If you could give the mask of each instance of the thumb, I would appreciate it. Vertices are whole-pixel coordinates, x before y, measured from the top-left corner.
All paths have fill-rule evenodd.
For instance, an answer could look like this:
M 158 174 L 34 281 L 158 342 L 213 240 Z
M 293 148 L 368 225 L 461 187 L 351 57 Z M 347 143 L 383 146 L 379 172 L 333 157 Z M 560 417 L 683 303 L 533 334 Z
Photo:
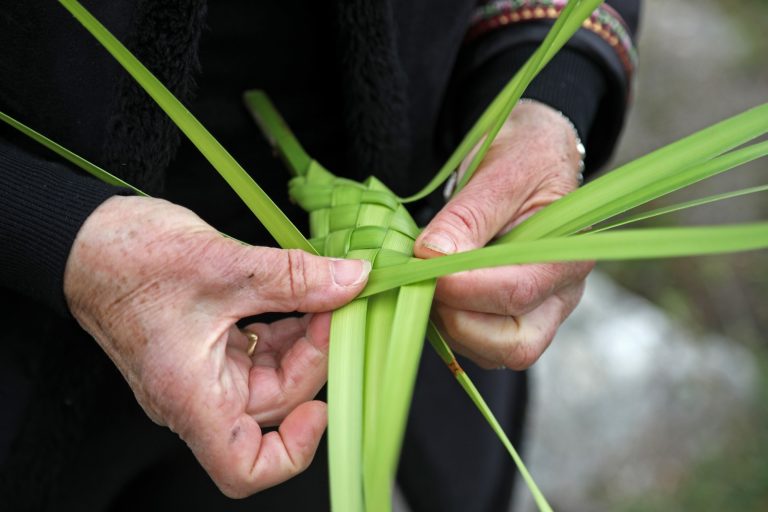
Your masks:
M 414 252 L 417 257 L 426 258 L 466 251 L 484 246 L 507 224 L 519 205 L 511 191 L 510 180 L 495 175 L 495 171 L 477 174 L 460 192 L 441 209 L 416 240 Z
M 247 267 L 241 270 L 248 273 L 248 285 L 241 288 L 238 301 L 245 299 L 245 303 L 258 304 L 260 312 L 321 312 L 336 309 L 349 302 L 362 291 L 366 283 L 372 264 L 366 260 L 329 258 L 312 255 L 300 250 L 285 250 L 263 247 L 249 247 L 247 256 L 238 263 Z

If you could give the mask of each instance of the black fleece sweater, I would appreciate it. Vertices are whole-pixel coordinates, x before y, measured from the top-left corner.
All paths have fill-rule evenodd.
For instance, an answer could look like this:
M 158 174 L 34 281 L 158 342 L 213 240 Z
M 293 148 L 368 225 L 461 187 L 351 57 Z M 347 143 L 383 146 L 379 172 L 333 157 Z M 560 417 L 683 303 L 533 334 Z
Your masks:
M 115 0 L 108 2 L 83 2 L 177 94 L 295 220 L 304 218 L 285 198 L 285 174 L 241 106 L 240 95 L 245 88 L 266 88 L 309 151 L 335 172 L 359 179 L 374 173 L 402 194 L 421 188 L 501 85 L 530 55 L 550 24 L 546 20 L 513 24 L 466 39 L 475 0 L 394 1 L 375 4 L 361 0 L 341 0 L 330 6 L 320 2 L 241 2 L 222 0 L 207 6 L 203 0 Z M 55 495 L 51 482 L 73 456 L 65 444 L 75 444 L 98 407 L 98 393 L 83 392 L 117 376 L 107 361 L 69 318 L 62 290 L 63 271 L 71 243 L 85 219 L 106 198 L 125 191 L 102 184 L 78 172 L 5 127 L 0 127 L 0 300 L 10 324 L 0 337 L 0 462 L 11 452 L 8 468 L 27 480 L 27 492 Z M 215 227 L 252 243 L 271 243 L 246 210 L 166 118 L 109 57 L 60 6 L 47 0 L 32 0 L 0 6 L 0 109 L 147 191 L 192 208 Z M 587 144 L 589 169 L 595 169 L 609 157 L 625 113 L 631 76 L 613 47 L 592 32 L 582 30 L 525 94 L 554 106 L 573 120 Z M 637 23 L 638 1 L 611 1 L 634 33 Z M 418 206 L 422 222 L 440 205 L 435 197 Z M 40 467 L 26 468 L 33 444 L 42 451 Z M 50 435 L 43 425 L 58 422 L 60 433 Z M 83 365 L 90 365 L 91 371 L 78 375 Z
M 282 183 L 283 176 L 267 158 L 263 142 L 240 106 L 240 87 L 260 87 L 269 91 L 310 150 L 338 172 L 362 178 L 369 174 L 380 176 L 398 192 L 414 191 L 427 180 L 457 137 L 533 49 L 549 23 L 531 22 L 496 30 L 469 43 L 463 43 L 474 1 L 416 2 L 398 0 L 388 9 L 355 9 L 366 2 L 341 2 L 335 10 L 312 2 L 263 4 L 223 2 L 211 14 L 230 20 L 225 32 L 202 47 L 206 62 L 201 79 L 205 82 L 194 108 L 226 142 L 229 133 L 260 147 L 243 156 L 243 163 L 257 171 L 259 181 Z M 0 12 L 0 108 L 152 194 L 164 194 L 166 171 L 180 141 L 178 131 L 87 33 L 60 6 L 46 0 L 34 0 L 5 7 Z M 87 215 L 115 190 L 73 172 L 63 173 L 47 161 L 54 157 L 4 128 L 0 131 L 0 242 L 0 286 L 31 296 L 65 313 L 61 287 L 63 268 L 71 241 Z M 588 145 L 590 169 L 599 166 L 610 153 L 625 110 L 629 77 L 619 68 L 608 44 L 584 30 L 526 93 L 563 111 L 576 123 Z M 197 44 L 206 24 L 204 1 L 132 2 L 124 0 L 105 3 L 85 2 L 181 99 L 191 100 L 198 69 Z M 620 1 L 626 19 L 636 24 L 636 4 Z M 387 28 L 379 33 L 361 23 L 368 16 L 370 24 Z

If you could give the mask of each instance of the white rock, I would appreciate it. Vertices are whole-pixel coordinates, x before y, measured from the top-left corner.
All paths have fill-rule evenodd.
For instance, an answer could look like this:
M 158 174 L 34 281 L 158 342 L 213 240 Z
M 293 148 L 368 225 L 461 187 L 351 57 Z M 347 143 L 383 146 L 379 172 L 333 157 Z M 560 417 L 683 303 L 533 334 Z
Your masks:
M 525 457 L 535 478 L 556 510 L 601 510 L 604 505 L 593 499 L 596 491 L 608 498 L 639 494 L 672 485 L 703 447 L 716 445 L 734 415 L 750 406 L 757 379 L 757 367 L 750 353 L 741 346 L 716 335 L 696 335 L 668 318 L 658 307 L 623 289 L 598 272 L 592 272 L 582 304 L 561 329 L 552 346 L 532 369 L 533 391 Z M 527 491 L 520 486 L 519 510 L 532 510 Z

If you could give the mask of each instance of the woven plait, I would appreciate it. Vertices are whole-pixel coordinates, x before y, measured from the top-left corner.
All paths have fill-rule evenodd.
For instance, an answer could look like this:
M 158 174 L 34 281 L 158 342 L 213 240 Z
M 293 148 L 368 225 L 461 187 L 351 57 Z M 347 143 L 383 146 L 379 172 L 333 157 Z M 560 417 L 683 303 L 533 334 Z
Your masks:
M 372 262 L 374 268 L 383 267 L 403 262 L 412 258 L 414 241 L 420 230 L 406 209 L 382 182 L 371 176 L 363 183 L 336 177 L 318 165 L 312 165 L 306 175 L 292 179 L 289 185 L 289 195 L 309 214 L 311 242 L 321 255 L 331 257 L 364 258 Z

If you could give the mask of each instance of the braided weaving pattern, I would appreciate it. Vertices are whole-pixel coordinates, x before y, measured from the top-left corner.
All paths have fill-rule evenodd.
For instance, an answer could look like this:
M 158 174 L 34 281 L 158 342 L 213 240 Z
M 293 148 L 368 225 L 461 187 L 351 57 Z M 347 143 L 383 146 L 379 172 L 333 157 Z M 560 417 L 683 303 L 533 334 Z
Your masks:
M 344 456 L 339 458 L 337 466 L 362 462 L 363 474 L 339 475 L 332 479 L 332 495 L 343 495 L 349 510 L 390 510 L 390 486 L 393 481 L 436 280 L 429 279 L 424 282 L 407 285 L 365 298 L 358 299 L 334 313 L 331 330 L 331 373 L 334 364 L 340 364 L 344 371 L 344 384 L 329 380 L 329 408 L 336 406 L 331 397 L 343 395 L 349 409 L 358 417 L 350 423 L 329 423 L 329 443 L 341 444 Z M 337 177 L 312 160 L 305 172 L 289 181 L 289 197 L 309 213 L 311 244 L 323 256 L 366 259 L 377 269 L 412 260 L 414 242 L 420 230 L 399 199 L 378 179 L 371 177 L 362 183 Z M 349 488 L 366 490 L 350 498 Z M 346 477 L 347 481 L 334 492 L 334 484 Z M 350 344 L 365 348 L 356 351 L 343 346 Z M 336 337 L 342 329 L 345 335 Z M 349 389 L 359 389 L 356 395 Z
M 318 165 L 312 165 L 306 174 L 292 179 L 289 184 L 289 196 L 309 213 L 311 238 L 310 242 L 321 255 L 332 257 L 363 258 L 372 262 L 374 269 L 404 262 L 412 257 L 414 241 L 420 230 L 406 209 L 392 192 L 378 179 L 371 177 L 362 183 L 337 177 Z

